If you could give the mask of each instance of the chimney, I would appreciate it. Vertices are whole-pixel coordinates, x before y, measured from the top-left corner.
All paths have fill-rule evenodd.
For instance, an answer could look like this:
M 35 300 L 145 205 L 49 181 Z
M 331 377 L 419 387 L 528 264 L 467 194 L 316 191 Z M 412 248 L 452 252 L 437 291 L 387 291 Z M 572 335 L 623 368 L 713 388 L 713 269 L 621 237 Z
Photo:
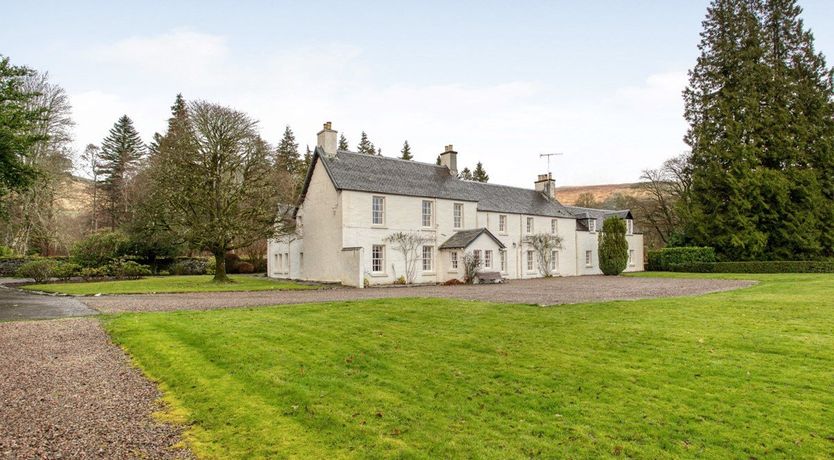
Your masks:
M 555 182 L 552 177 L 552 175 L 549 171 L 547 174 L 540 174 L 537 179 L 535 183 L 535 190 L 545 195 L 549 198 L 554 199 L 556 198 L 555 191 Z
M 450 175 L 457 176 L 458 172 L 457 167 L 457 152 L 453 150 L 453 145 L 450 144 L 445 146 L 444 152 L 440 154 L 440 164 L 447 167 L 449 171 Z
M 317 135 L 317 147 L 322 149 L 326 157 L 331 158 L 336 155 L 337 149 L 337 131 L 331 129 L 331 122 L 324 123 L 323 128 Z

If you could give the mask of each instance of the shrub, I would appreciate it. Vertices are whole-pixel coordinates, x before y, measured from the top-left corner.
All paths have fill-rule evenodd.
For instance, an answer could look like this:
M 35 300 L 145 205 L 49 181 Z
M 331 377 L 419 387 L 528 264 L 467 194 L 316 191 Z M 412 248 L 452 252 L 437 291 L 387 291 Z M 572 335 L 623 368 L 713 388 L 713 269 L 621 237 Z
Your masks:
M 834 261 L 829 260 L 827 261 L 753 261 L 731 262 L 697 262 L 678 264 L 673 264 L 669 267 L 669 271 L 682 272 L 705 273 L 834 273 Z
M 172 274 L 168 271 L 166 270 L 162 270 L 158 272 L 159 277 L 160 276 L 169 276 Z
M 81 269 L 81 266 L 77 264 L 69 262 L 58 262 L 54 267 L 53 272 L 53 276 L 60 279 L 64 281 L 68 280 L 74 276 L 78 275 Z
M 648 252 L 648 270 L 653 271 L 670 271 L 672 265 L 695 263 L 710 263 L 716 261 L 716 256 L 714 248 L 710 247 L 668 247 L 661 250 Z
M 237 269 L 238 273 L 245 274 L 250 274 L 254 272 L 254 267 L 251 263 L 245 262 L 241 262 L 237 265 Z
M 189 258 L 183 258 L 185 259 L 180 259 L 170 266 L 169 270 L 175 275 L 202 275 L 207 273 L 207 259 Z
M 613 276 L 618 275 L 624 271 L 627 266 L 628 260 L 628 243 L 626 237 L 626 225 L 625 220 L 619 217 L 611 217 L 604 220 L 602 232 L 599 235 L 599 266 L 604 275 L 609 275 Z
M 227 253 L 225 256 L 225 269 L 227 274 L 232 273 L 238 273 L 238 266 L 240 263 L 240 258 L 237 254 L 231 253 Z
M 453 278 L 449 280 L 448 280 L 442 284 L 448 286 L 457 285 L 461 285 L 465 284 L 464 282 L 456 278 Z
M 99 267 L 107 264 L 114 260 L 126 255 L 128 244 L 128 238 L 120 232 L 111 232 L 107 231 L 93 234 L 75 244 L 71 251 L 71 255 L 74 262 L 84 267 Z
M 100 278 L 107 276 L 106 272 L 103 268 L 95 267 L 84 267 L 79 271 L 79 275 L 86 281 L 89 281 L 93 279 Z
M 214 275 L 216 272 L 216 259 L 213 257 L 211 257 L 206 260 L 206 267 L 205 273 L 208 275 Z
M 0 257 L 11 257 L 15 256 L 15 254 L 14 250 L 6 246 L 2 245 L 0 245 Z
M 265 273 L 267 270 L 267 259 L 263 258 L 258 258 L 254 259 L 250 259 L 249 261 L 254 267 L 254 273 Z
M 398 285 L 405 285 L 406 283 L 406 281 L 405 276 L 401 276 L 394 280 L 393 284 Z
M 53 276 L 56 264 L 53 260 L 45 259 L 37 259 L 25 263 L 18 268 L 17 273 L 17 277 L 28 278 L 32 278 L 37 283 L 42 283 L 48 280 Z
M 118 279 L 137 279 L 143 276 L 151 275 L 151 271 L 149 267 L 130 260 L 119 259 L 110 263 L 105 268 L 108 274 Z

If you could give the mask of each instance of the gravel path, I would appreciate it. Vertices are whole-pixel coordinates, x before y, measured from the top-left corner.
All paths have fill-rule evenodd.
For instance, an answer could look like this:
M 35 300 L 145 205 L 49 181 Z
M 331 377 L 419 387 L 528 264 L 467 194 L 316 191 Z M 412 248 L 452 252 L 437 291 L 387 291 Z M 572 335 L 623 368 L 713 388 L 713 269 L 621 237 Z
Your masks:
M 87 297 L 81 298 L 87 305 L 103 312 L 146 311 L 166 311 L 186 309 L 209 309 L 229 307 L 242 307 L 300 303 L 403 297 L 434 297 L 512 303 L 547 305 L 613 300 L 622 300 L 702 294 L 735 289 L 752 285 L 756 282 L 732 280 L 654 278 L 583 276 L 575 277 L 522 280 L 514 280 L 505 284 L 466 286 L 424 286 L 357 289 L 342 288 L 311 291 L 276 291 L 130 295 Z
M 171 448 L 180 440 L 178 428 L 152 420 L 151 413 L 159 408 L 157 401 L 159 394 L 156 387 L 131 366 L 125 354 L 110 341 L 96 319 L 72 319 L 0 323 L 0 458 L 191 458 L 190 451 Z
M 45 319 L 76 316 L 85 316 L 97 314 L 98 312 L 89 308 L 77 299 L 72 297 L 49 295 L 39 295 L 7 287 L 0 284 L 0 321 L 36 319 Z

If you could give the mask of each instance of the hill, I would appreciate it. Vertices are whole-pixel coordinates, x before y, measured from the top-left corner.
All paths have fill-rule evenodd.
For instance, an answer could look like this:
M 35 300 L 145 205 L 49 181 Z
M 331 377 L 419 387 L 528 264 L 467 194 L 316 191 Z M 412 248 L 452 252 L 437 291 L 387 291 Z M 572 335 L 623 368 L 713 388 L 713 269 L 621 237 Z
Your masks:
M 569 205 L 575 205 L 581 196 L 585 194 L 589 194 L 593 196 L 593 201 L 599 203 L 603 203 L 613 196 L 620 194 L 626 196 L 632 196 L 638 198 L 645 198 L 649 195 L 640 188 L 641 183 L 623 183 L 621 184 L 587 185 L 583 186 L 564 186 L 556 188 L 556 197 L 562 204 Z

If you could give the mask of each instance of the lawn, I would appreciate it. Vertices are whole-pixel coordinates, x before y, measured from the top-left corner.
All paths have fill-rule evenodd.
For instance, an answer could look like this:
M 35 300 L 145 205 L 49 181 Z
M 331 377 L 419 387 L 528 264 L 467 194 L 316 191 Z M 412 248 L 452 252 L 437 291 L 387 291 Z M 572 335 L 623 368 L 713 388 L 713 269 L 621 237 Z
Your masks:
M 102 319 L 115 342 L 123 346 L 150 377 L 159 381 L 173 412 L 190 426 L 187 435 L 196 454 L 210 458 L 271 457 L 328 458 L 352 457 L 459 458 L 594 458 L 616 456 L 647 458 L 701 457 L 706 458 L 831 458 L 834 448 L 834 275 L 761 275 L 755 287 L 697 297 L 571 305 L 547 308 L 435 299 L 392 299 L 270 308 L 125 314 Z
M 77 283 L 79 282 L 24 285 L 23 289 L 78 295 L 111 294 L 177 293 L 192 292 L 251 291 L 278 290 L 316 289 L 315 285 L 302 284 L 290 281 L 275 280 L 259 276 L 239 275 L 229 275 L 234 282 L 222 284 L 212 283 L 212 275 L 200 275 L 196 276 L 176 276 L 150 277 L 134 280 L 108 281 Z

